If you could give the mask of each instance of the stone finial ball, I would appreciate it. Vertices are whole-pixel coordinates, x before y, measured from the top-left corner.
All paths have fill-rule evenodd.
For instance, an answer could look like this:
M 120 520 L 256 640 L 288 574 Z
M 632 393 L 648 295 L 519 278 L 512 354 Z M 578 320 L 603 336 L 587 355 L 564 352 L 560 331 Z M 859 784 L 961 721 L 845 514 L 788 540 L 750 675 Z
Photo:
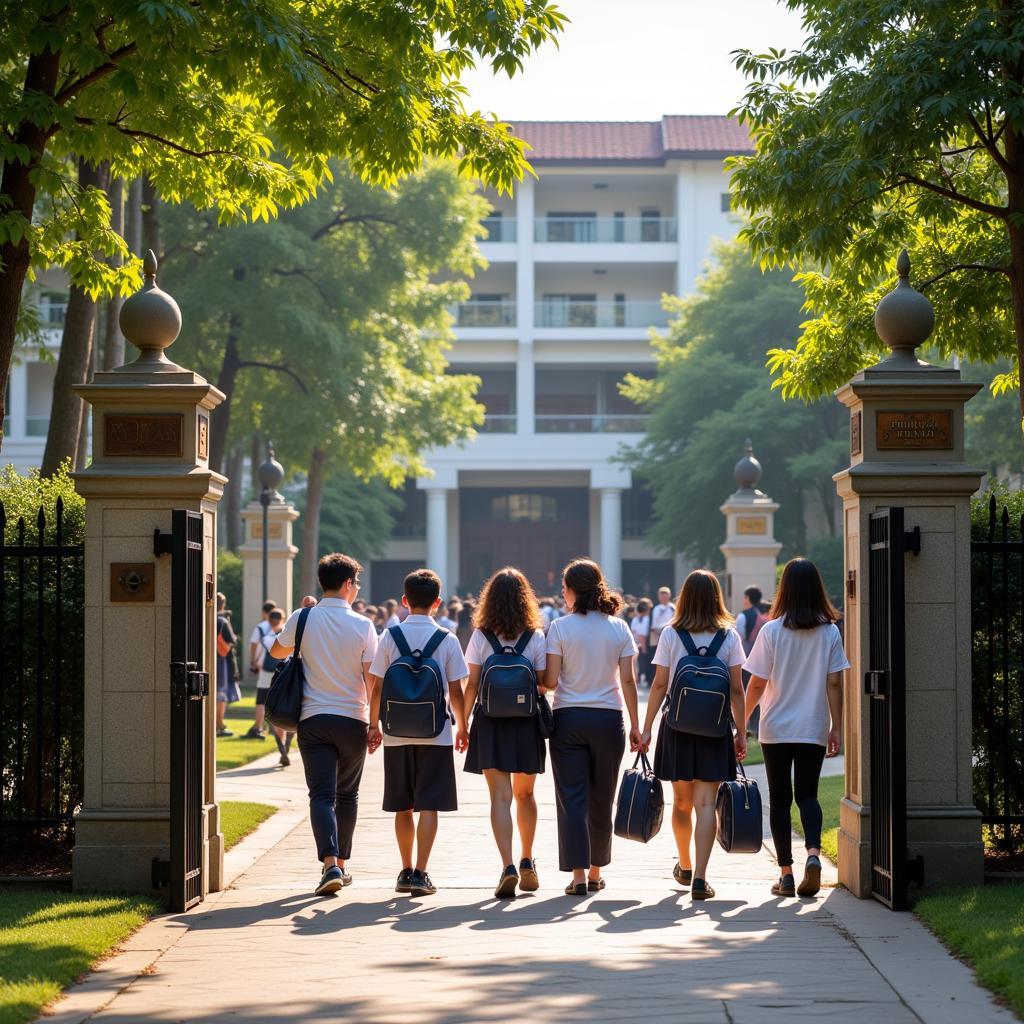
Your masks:
M 162 290 L 156 283 L 157 260 L 153 252 L 148 250 L 144 262 L 145 283 L 142 288 L 123 302 L 119 317 L 120 328 L 125 338 L 143 352 L 159 353 L 172 344 L 180 333 L 182 322 L 181 311 L 173 297 Z
M 880 339 L 890 346 L 894 354 L 913 355 L 915 349 L 926 341 L 934 328 L 935 320 L 933 307 L 928 299 L 909 283 L 910 263 L 908 252 L 903 249 L 897 262 L 899 281 L 896 287 L 882 298 L 876 308 L 874 318 L 875 329 Z
M 746 439 L 744 448 L 745 454 L 736 464 L 734 468 L 734 477 L 741 490 L 751 490 L 755 488 L 762 475 L 762 467 L 760 463 L 753 455 L 752 443 L 750 439 Z

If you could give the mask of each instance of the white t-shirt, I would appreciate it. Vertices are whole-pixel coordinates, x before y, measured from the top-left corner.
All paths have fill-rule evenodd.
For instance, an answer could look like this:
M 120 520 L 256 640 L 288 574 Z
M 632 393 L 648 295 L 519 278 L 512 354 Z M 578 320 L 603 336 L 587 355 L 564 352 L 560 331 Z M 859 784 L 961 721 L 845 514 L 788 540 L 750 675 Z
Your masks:
M 675 615 L 675 608 L 673 603 L 670 601 L 665 604 L 658 603 L 653 606 L 651 613 L 651 630 L 656 633 L 668 627 Z
M 651 629 L 651 624 L 650 613 L 643 615 L 637 615 L 630 621 L 630 628 L 636 638 L 640 639 L 648 639 Z
M 480 629 L 475 629 L 466 648 L 465 659 L 467 665 L 483 665 L 490 656 L 494 653 L 493 648 Z M 523 652 L 524 657 L 532 663 L 539 677 L 546 665 L 546 647 L 544 633 L 539 630 L 533 633 Z M 519 637 L 510 639 L 498 636 L 498 640 L 501 644 L 514 647 Z
M 373 660 L 378 644 L 377 634 L 368 618 L 353 611 L 349 603 L 339 598 L 325 598 L 310 610 L 302 637 L 301 654 L 305 670 L 305 683 L 300 721 L 319 714 L 333 714 L 369 723 L 369 706 L 361 667 Z M 282 631 L 274 638 L 287 647 L 295 647 L 297 621 L 302 609 L 297 609 L 288 619 Z
M 393 613 L 386 621 L 385 626 L 385 630 L 397 625 L 401 624 L 401 619 L 397 613 Z
M 760 630 L 744 667 L 751 674 L 767 679 L 768 683 L 760 702 L 761 710 L 759 738 L 762 743 L 806 743 L 826 746 L 831 722 L 827 698 L 827 674 L 850 668 L 839 629 L 832 623 L 805 630 L 785 628 L 780 618 L 768 621 Z
M 438 626 L 454 633 L 457 628 L 457 622 L 449 617 L 441 615 L 436 620 Z
M 450 680 L 464 680 L 469 674 L 459 641 L 454 634 L 446 631 L 447 635 L 431 656 L 441 670 L 446 702 L 448 698 Z M 424 649 L 438 627 L 433 618 L 427 615 L 409 614 L 400 627 L 411 650 Z M 399 657 L 400 653 L 390 633 L 386 630 L 380 635 L 377 651 L 369 670 L 371 675 L 383 678 L 389 665 Z M 424 745 L 453 746 L 454 739 L 450 717 L 446 717 L 444 727 L 437 737 L 423 739 L 399 737 L 383 734 L 383 746 Z
M 595 611 L 584 614 L 570 613 L 553 621 L 547 633 L 546 644 L 547 655 L 559 655 L 562 659 L 557 687 L 554 692 L 554 710 L 566 707 L 585 707 L 621 710 L 623 706 L 619 670 L 619 659 L 637 654 L 637 647 L 629 626 L 623 619 Z
M 261 620 L 253 629 L 249 639 L 250 645 L 257 645 L 258 649 L 255 656 L 254 661 L 258 669 L 262 666 L 264 651 L 265 650 L 263 642 L 265 637 L 272 631 L 268 620 Z
M 654 666 L 667 667 L 670 681 L 676 665 L 686 652 L 682 641 L 675 629 L 666 628 L 661 634 L 653 661 Z M 730 628 L 723 643 L 716 656 L 730 667 L 742 665 L 745 657 L 740 638 L 735 629 Z M 697 648 L 709 646 L 714 638 L 716 632 L 696 632 L 690 634 Z

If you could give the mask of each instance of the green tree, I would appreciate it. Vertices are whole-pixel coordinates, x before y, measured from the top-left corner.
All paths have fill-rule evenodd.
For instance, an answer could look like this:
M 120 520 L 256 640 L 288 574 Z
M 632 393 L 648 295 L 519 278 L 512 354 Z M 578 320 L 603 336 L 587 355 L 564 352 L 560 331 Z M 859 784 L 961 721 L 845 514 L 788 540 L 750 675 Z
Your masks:
M 810 404 L 783 401 L 778 391 L 769 387 L 764 368 L 765 347 L 785 342 L 799 333 L 802 293 L 788 272 L 758 270 L 744 245 L 736 243 L 718 249 L 718 266 L 703 277 L 693 298 L 669 300 L 678 317 L 672 320 L 666 338 L 654 338 L 658 371 L 653 381 L 629 377 L 623 393 L 650 409 L 649 430 L 642 444 L 627 456 L 654 494 L 655 522 L 649 539 L 661 549 L 684 552 L 706 563 L 719 563 L 724 523 L 718 507 L 736 487 L 732 472 L 742 454 L 744 439 L 750 437 L 764 468 L 763 488 L 782 506 L 776 518 L 776 533 L 789 554 L 806 553 L 805 504 L 813 501 L 818 515 L 834 530 L 836 492 L 830 475 L 842 465 L 847 449 L 847 417 L 833 398 Z
M 96 295 L 129 291 L 139 283 L 139 260 L 130 260 L 123 239 L 110 228 L 111 206 L 100 188 L 79 186 L 71 156 L 97 164 L 108 160 L 114 177 L 133 179 L 144 174 L 166 200 L 217 210 L 218 218 L 265 220 L 308 199 L 327 178 L 329 157 L 345 157 L 367 181 L 389 183 L 417 168 L 426 154 L 460 158 L 462 169 L 506 190 L 525 168 L 522 145 L 500 121 L 465 109 L 460 75 L 480 61 L 513 75 L 529 53 L 561 30 L 565 18 L 549 0 L 494 4 L 491 0 L 325 0 L 315 5 L 298 0 L 145 0 L 24 0 L 0 5 L 0 418 L 24 284 L 34 269 L 54 265 L 67 269 L 74 283 Z
M 929 3 L 895 3 L 890 0 L 783 0 L 789 9 L 803 11 L 807 39 L 799 51 L 737 52 L 736 62 L 749 82 L 738 113 L 754 130 L 756 154 L 732 160 L 734 197 L 752 216 L 743 233 L 764 266 L 798 268 L 811 313 L 795 345 L 773 349 L 770 365 L 784 394 L 812 398 L 829 393 L 883 352 L 871 321 L 877 299 L 893 285 L 893 260 L 904 245 L 911 253 L 915 284 L 930 296 L 937 313 L 936 345 L 943 358 L 957 352 L 980 363 L 1005 357 L 1011 366 L 992 381 L 995 391 L 1018 388 L 1024 331 L 1024 5 L 1018 0 L 941 0 Z M 803 271 L 808 263 L 827 270 Z

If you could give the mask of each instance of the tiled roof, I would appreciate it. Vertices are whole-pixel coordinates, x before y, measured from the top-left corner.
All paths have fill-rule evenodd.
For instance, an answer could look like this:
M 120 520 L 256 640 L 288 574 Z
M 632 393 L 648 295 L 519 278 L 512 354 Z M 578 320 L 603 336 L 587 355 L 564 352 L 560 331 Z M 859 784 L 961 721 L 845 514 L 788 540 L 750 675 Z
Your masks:
M 670 115 L 657 122 L 519 121 L 511 123 L 512 132 L 530 144 L 527 156 L 531 163 L 634 163 L 661 164 L 669 157 L 713 158 L 754 151 L 748 131 L 731 117 L 708 115 Z

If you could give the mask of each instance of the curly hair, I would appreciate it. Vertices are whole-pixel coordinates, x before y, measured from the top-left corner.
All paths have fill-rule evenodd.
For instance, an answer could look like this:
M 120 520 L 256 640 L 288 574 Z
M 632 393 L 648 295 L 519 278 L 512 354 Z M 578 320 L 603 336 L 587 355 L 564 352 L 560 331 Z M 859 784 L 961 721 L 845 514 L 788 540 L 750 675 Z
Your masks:
M 579 558 L 568 563 L 563 573 L 563 580 L 566 588 L 575 594 L 574 613 L 586 614 L 590 611 L 598 611 L 608 615 L 614 615 L 618 613 L 623 603 L 621 597 L 609 589 L 599 564 L 589 559 Z
M 506 566 L 493 574 L 485 583 L 480 593 L 473 620 L 474 627 L 505 639 L 516 639 L 525 631 L 533 632 L 542 628 L 538 602 L 530 583 L 519 569 Z

